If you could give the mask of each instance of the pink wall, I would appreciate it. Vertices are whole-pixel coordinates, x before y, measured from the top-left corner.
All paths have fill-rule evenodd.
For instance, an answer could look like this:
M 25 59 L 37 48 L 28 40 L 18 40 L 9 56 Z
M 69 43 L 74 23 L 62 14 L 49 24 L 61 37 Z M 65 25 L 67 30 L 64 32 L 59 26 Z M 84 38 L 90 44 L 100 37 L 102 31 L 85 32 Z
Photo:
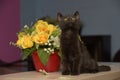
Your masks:
M 19 31 L 20 27 L 20 0 L 0 0 L 0 60 L 1 60 L 8 63 L 15 61 L 20 59 L 20 50 L 17 48 L 13 46 L 9 45 L 10 40 L 11 41 L 15 41 L 17 38 L 16 33 Z

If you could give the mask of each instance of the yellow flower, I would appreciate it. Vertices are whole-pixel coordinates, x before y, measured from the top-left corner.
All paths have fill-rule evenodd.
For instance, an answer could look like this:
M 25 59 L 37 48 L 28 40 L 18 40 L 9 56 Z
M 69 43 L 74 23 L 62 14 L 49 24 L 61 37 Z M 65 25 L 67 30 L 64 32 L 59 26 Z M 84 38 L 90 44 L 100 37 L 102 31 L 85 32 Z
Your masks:
M 21 38 L 27 33 L 23 32 L 19 32 L 18 34 L 18 38 Z
M 20 47 L 22 43 L 22 39 L 21 38 L 16 41 L 16 45 Z
M 43 44 L 47 42 L 49 37 L 49 34 L 48 34 L 44 32 L 39 32 L 41 33 L 36 34 L 33 36 L 32 37 L 33 41 L 38 44 Z
M 48 23 L 42 20 L 38 20 L 35 24 L 34 27 L 35 27 L 37 32 L 39 32 L 43 31 L 47 33 L 48 33 Z
M 30 35 L 24 35 L 23 37 L 17 40 L 16 44 L 24 49 L 29 48 L 31 48 L 33 45 L 33 43 Z
M 49 34 L 52 34 L 53 31 L 56 30 L 56 26 L 55 26 L 51 24 L 48 25 L 49 29 Z

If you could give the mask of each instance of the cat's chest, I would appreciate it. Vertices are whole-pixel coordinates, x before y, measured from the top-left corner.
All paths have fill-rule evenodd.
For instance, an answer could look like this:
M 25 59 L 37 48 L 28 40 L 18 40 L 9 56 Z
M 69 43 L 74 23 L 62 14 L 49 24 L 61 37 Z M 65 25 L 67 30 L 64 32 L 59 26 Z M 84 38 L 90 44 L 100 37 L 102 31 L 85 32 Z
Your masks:
M 66 39 L 71 39 L 76 35 L 72 30 L 68 30 L 62 34 L 63 38 Z
M 67 45 L 74 44 L 74 42 L 78 42 L 78 38 L 76 33 L 70 30 L 67 31 L 62 33 L 61 38 L 61 43 L 63 44 L 67 44 L 65 45 L 69 44 Z
M 69 39 L 72 38 L 73 34 L 74 35 L 72 31 L 71 30 L 67 30 L 69 31 L 66 31 L 65 36 L 64 34 L 65 38 Z

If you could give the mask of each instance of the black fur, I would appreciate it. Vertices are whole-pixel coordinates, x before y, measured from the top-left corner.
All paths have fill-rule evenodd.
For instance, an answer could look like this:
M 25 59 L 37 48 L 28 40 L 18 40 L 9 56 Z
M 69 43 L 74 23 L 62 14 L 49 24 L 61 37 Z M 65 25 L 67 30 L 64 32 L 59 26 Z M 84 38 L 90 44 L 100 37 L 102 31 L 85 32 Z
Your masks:
M 82 41 L 81 41 L 79 36 L 80 22 L 80 16 L 78 11 L 77 11 L 72 15 L 70 15 L 64 16 L 60 13 L 57 14 L 57 20 L 59 21 L 59 25 L 61 29 L 61 34 L 60 43 L 62 54 L 62 74 L 65 75 L 70 75 L 68 74 L 75 75 L 79 75 L 81 73 L 93 73 L 97 72 L 101 70 L 106 71 L 110 70 L 110 67 L 106 66 L 98 67 L 97 61 L 96 63 L 95 60 L 91 58 L 91 57 L 86 47 Z

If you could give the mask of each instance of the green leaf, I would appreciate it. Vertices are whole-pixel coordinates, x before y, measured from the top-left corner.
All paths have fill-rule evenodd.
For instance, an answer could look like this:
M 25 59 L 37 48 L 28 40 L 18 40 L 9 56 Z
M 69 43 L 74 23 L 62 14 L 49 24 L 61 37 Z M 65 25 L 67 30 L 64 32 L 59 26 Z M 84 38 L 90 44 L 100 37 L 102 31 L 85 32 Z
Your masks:
M 22 60 L 24 60 L 36 50 L 36 48 L 34 47 L 30 48 L 24 49 L 21 51 L 23 51 L 23 55 Z
M 44 48 L 40 48 L 39 50 L 38 48 L 38 54 L 42 63 L 45 65 L 47 64 L 50 54 L 46 53 L 43 49 Z
M 61 49 L 58 53 L 58 54 L 60 57 L 61 58 L 62 58 L 62 54 Z
M 55 36 L 53 37 L 60 35 L 60 31 L 61 30 L 57 29 L 52 32 L 52 36 Z

